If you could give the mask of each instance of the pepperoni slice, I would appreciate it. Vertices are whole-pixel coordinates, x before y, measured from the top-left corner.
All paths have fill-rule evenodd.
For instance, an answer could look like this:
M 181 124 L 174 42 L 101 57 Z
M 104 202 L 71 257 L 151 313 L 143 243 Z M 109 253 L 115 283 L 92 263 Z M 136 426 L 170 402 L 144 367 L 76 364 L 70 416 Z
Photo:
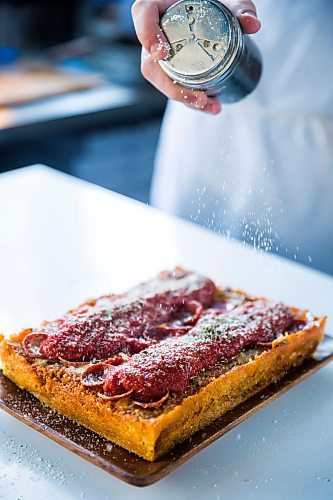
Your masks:
M 186 309 L 189 313 L 192 313 L 192 316 L 185 319 L 184 318 L 183 324 L 186 325 L 195 325 L 197 321 L 198 321 L 204 310 L 203 304 L 196 300 L 192 300 L 190 301 L 186 301 L 184 305 Z
M 98 395 L 101 398 L 107 401 L 116 401 L 125 398 L 130 397 L 133 392 L 132 390 L 131 390 L 124 393 L 115 395 L 109 395 L 105 393 L 99 392 Z
M 48 335 L 43 333 L 29 333 L 23 340 L 22 345 L 26 355 L 31 358 L 42 358 L 43 356 L 41 352 L 40 351 L 40 347 L 43 341 L 47 339 Z
M 102 362 L 104 363 L 98 363 L 91 365 L 85 369 L 81 376 L 81 383 L 86 387 L 102 387 L 105 381 L 107 372 L 109 371 L 112 365 Z
M 178 311 L 178 318 L 174 319 L 170 324 L 163 323 L 154 327 L 159 330 L 158 331 L 166 336 L 177 336 L 182 335 L 190 331 L 190 330 L 196 323 L 198 321 L 204 310 L 204 306 L 200 302 L 196 300 L 191 300 L 184 303 L 182 310 Z M 186 314 L 184 316 L 184 309 L 186 313 L 190 313 L 190 315 Z
M 139 401 L 133 400 L 133 403 L 136 405 L 141 407 L 145 409 L 152 408 L 156 408 L 161 406 L 169 397 L 169 390 L 160 400 L 152 402 L 144 403 Z

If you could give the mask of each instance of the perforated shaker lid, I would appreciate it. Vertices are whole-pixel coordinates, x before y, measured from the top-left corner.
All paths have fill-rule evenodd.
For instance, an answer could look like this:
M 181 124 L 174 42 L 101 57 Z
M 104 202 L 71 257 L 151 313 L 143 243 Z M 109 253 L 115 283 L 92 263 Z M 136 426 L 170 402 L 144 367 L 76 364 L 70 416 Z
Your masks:
M 196 1 L 180 0 L 169 8 L 162 17 L 161 26 L 171 46 L 171 51 L 168 59 L 160 62 L 164 70 L 171 76 L 175 74 L 186 77 L 199 77 L 212 72 L 216 67 L 226 64 L 233 58 L 238 42 L 240 28 L 237 20 L 226 7 L 217 1 L 207 0 Z

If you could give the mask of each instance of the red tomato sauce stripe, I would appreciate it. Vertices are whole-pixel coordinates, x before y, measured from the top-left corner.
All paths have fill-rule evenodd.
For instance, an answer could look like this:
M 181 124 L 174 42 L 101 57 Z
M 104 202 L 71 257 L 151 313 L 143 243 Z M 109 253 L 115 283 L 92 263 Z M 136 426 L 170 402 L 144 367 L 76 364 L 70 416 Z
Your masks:
M 179 269 L 173 271 L 161 273 L 158 277 L 132 290 L 125 295 L 115 300 L 104 298 L 90 306 L 83 307 L 72 314 L 68 314 L 53 323 L 57 328 L 48 332 L 47 326 L 41 331 L 48 336 L 39 344 L 40 356 L 51 360 L 84 361 L 98 360 L 107 358 L 121 352 L 131 355 L 156 344 L 160 340 L 169 336 L 186 333 L 197 320 L 203 309 L 211 304 L 215 290 L 215 284 L 210 280 L 197 274 Z M 31 346 L 34 340 L 30 338 Z
M 159 400 L 168 392 L 183 394 L 187 389 L 190 379 L 200 371 L 212 367 L 222 359 L 231 359 L 248 346 L 266 342 L 270 342 L 287 331 L 295 327 L 297 321 L 290 309 L 282 304 L 264 300 L 248 301 L 229 312 L 223 313 L 213 310 L 207 310 L 192 330 L 184 336 L 168 339 L 133 356 L 126 362 L 116 367 L 110 367 L 106 374 L 106 379 L 103 385 L 104 393 L 111 395 L 131 392 L 131 398 L 143 402 Z

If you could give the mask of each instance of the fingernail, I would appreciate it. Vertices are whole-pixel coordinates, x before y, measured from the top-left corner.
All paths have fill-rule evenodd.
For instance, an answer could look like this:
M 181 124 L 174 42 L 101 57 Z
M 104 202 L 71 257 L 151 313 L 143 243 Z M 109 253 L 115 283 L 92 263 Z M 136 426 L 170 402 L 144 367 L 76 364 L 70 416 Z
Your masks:
M 256 11 L 249 9 L 239 9 L 237 12 L 237 17 L 240 16 L 249 16 L 257 19 L 257 16 Z
M 221 109 L 221 105 L 218 101 L 214 100 L 209 100 L 206 105 L 204 109 L 204 111 L 215 115 L 220 113 Z
M 169 47 L 165 44 L 164 44 L 160 42 L 153 44 L 150 49 L 150 54 L 153 60 L 157 61 L 166 57 L 169 51 Z

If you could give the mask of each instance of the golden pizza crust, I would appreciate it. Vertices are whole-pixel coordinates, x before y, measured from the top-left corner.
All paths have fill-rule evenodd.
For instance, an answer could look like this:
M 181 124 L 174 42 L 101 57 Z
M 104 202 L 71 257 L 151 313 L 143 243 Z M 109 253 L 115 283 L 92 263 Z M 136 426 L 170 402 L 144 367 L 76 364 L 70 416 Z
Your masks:
M 175 444 L 187 438 L 248 398 L 285 375 L 285 371 L 300 364 L 315 351 L 324 334 L 325 318 L 315 318 L 308 328 L 275 340 L 272 347 L 262 352 L 244 364 L 237 365 L 208 383 L 193 394 L 186 397 L 176 406 L 167 407 L 156 417 L 153 412 L 136 410 L 124 401 L 112 402 L 103 400 L 97 396 L 97 391 L 82 386 L 80 378 L 75 372 L 60 364 L 41 361 L 29 361 L 20 351 L 20 343 L 30 329 L 8 339 L 2 339 L 0 347 L 0 356 L 2 361 L 4 374 L 21 388 L 29 391 L 45 404 L 130 451 L 150 461 L 154 461 L 175 446 Z

